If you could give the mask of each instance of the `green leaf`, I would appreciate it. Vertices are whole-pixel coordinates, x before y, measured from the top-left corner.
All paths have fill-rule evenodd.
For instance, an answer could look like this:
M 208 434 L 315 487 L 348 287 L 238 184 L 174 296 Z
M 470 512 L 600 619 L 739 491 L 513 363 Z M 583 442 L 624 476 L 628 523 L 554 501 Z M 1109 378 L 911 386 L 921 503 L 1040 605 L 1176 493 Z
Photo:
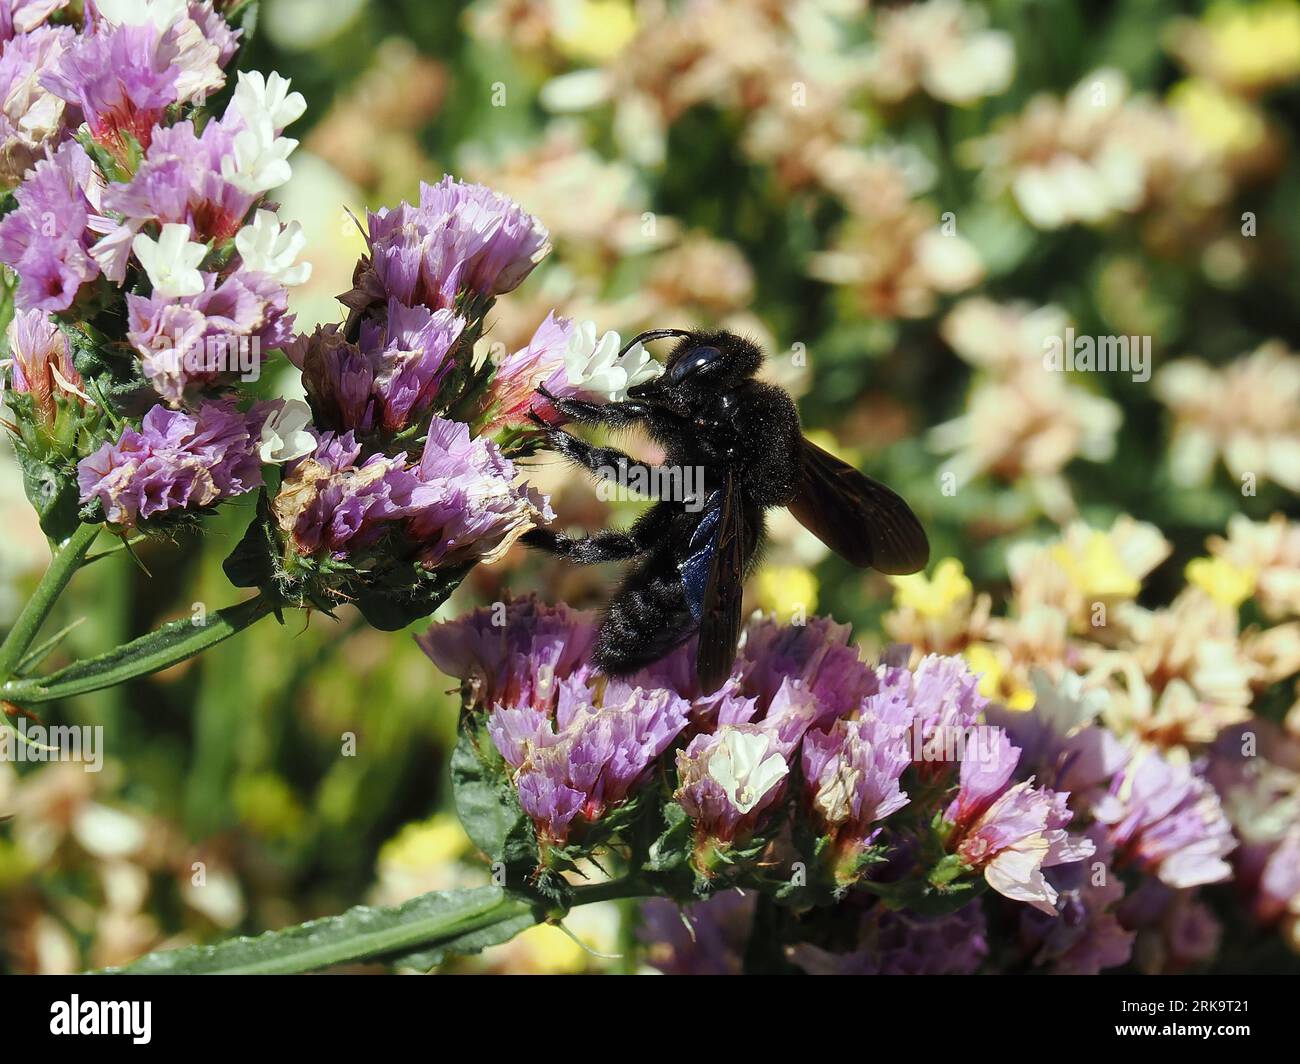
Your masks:
M 53 653 L 69 634 L 86 621 L 87 617 L 83 616 L 63 627 L 51 636 L 28 651 L 19 662 L 15 670 L 15 675 L 22 676 L 27 674 Z
M 390 908 L 359 906 L 340 914 L 253 937 L 238 938 L 213 945 L 152 953 L 123 968 L 109 971 L 125 974 L 292 974 L 363 961 L 395 960 L 407 966 L 434 967 L 450 953 L 469 953 L 503 941 L 545 918 L 539 903 L 493 886 L 465 890 L 432 892 Z
M 190 620 L 173 621 L 146 635 L 98 656 L 79 661 L 47 676 L 11 681 L 0 688 L 0 698 L 21 704 L 41 703 L 111 687 L 174 665 L 227 639 L 272 612 L 273 602 L 259 596 L 238 605 L 218 611 L 200 625 Z
M 476 846 L 495 861 L 504 863 L 509 871 L 528 873 L 538 865 L 539 854 L 531 821 L 523 811 L 505 765 L 484 730 L 468 720 L 461 730 L 451 761 L 453 792 L 458 815 L 467 833 Z
M 423 949 L 409 954 L 392 956 L 388 959 L 394 966 L 428 972 L 440 966 L 451 955 L 465 956 L 478 953 L 487 948 L 506 942 L 544 920 L 544 913 L 541 904 L 533 906 L 521 907 L 516 916 L 504 915 L 500 921 L 489 923 L 479 929 L 465 931 L 431 949 Z
M 274 559 L 277 546 L 274 537 L 274 528 L 268 493 L 263 488 L 259 494 L 256 514 L 240 541 L 223 563 L 223 569 L 231 583 L 237 587 L 267 590 L 273 587 L 275 580 L 275 568 Z
M 651 845 L 646 866 L 647 871 L 658 873 L 673 872 L 687 867 L 692 853 L 693 843 L 690 817 L 677 801 L 669 801 L 662 807 L 666 828 Z

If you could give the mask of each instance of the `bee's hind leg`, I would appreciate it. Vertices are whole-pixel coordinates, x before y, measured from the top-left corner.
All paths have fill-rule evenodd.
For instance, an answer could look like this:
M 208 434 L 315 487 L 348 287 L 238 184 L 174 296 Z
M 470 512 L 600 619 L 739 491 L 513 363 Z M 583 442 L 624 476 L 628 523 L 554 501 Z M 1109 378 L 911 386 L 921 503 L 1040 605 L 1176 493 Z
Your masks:
M 578 537 L 572 537 L 547 529 L 531 529 L 521 538 L 525 545 L 553 553 L 577 564 L 592 564 L 601 562 L 629 560 L 643 553 L 643 548 L 630 533 L 608 530 Z

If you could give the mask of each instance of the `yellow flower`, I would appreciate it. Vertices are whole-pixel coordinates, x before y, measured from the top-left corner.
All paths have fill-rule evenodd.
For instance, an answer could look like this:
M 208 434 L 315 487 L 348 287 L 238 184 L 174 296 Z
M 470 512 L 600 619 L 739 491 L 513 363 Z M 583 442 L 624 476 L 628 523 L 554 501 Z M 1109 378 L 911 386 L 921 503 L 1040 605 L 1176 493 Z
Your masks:
M 972 584 L 965 574 L 962 563 L 958 559 L 949 557 L 939 561 L 929 576 L 919 573 L 889 578 L 895 589 L 895 602 L 897 606 L 911 609 L 926 618 L 941 619 L 947 616 L 957 605 L 971 596 L 973 592 Z
M 1204 22 L 1216 64 L 1231 76 L 1234 83 L 1253 85 L 1279 83 L 1300 75 L 1300 6 L 1290 0 L 1276 0 L 1272 2 L 1245 7 L 1218 5 L 1209 12 Z
M 1140 582 L 1125 565 L 1114 543 L 1106 533 L 1094 529 L 1088 536 L 1081 554 L 1071 550 L 1064 543 L 1051 547 L 1051 556 L 1079 592 L 1086 596 L 1132 598 L 1140 589 Z
M 554 38 L 559 50 L 569 58 L 585 62 L 600 63 L 615 57 L 636 34 L 638 28 L 634 11 L 628 0 L 572 0 L 561 6 Z
M 456 816 L 446 813 L 440 813 L 427 820 L 406 825 L 381 848 L 379 858 L 380 864 L 419 868 L 454 861 L 467 852 L 469 841 Z
M 1258 109 L 1240 97 L 1227 92 L 1205 79 L 1193 78 L 1181 81 L 1171 89 L 1167 102 L 1186 122 L 1194 137 L 1216 155 L 1245 154 L 1260 146 L 1266 135 L 1266 124 Z
M 1185 576 L 1189 583 L 1204 591 L 1214 600 L 1227 608 L 1236 609 L 1255 592 L 1257 573 L 1253 567 L 1238 566 L 1224 557 L 1201 557 L 1189 561 L 1185 570 Z
M 1014 711 L 1027 711 L 1035 706 L 1035 695 L 1031 689 L 1016 681 L 1004 667 L 1002 662 L 991 647 L 986 644 L 975 643 L 971 645 L 962 654 L 972 672 L 980 675 L 979 693 L 986 698 L 997 701 Z
M 584 949 L 560 928 L 546 924 L 540 924 L 529 929 L 519 936 L 518 942 L 526 951 L 525 969 L 538 974 L 576 974 L 584 971 L 588 963 L 588 955 Z
M 765 611 L 774 613 L 780 622 L 788 623 L 797 615 L 805 619 L 816 610 L 819 587 L 817 579 L 809 570 L 795 566 L 764 566 L 758 574 L 755 583 L 759 607 Z

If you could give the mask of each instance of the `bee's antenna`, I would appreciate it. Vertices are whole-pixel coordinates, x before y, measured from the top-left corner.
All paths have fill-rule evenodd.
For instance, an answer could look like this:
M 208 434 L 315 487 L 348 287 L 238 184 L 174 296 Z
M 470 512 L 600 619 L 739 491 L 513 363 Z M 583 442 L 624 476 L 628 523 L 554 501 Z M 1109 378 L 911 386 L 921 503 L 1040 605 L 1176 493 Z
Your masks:
M 638 343 L 674 336 L 680 337 L 693 335 L 690 330 L 676 329 L 657 329 L 642 332 L 627 342 L 618 353 L 620 358 Z

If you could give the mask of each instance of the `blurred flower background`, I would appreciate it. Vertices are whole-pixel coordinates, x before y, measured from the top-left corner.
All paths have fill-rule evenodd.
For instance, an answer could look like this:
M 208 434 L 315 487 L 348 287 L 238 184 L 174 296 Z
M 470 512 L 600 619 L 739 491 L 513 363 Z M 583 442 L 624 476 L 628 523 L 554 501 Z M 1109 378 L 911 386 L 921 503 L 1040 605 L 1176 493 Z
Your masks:
M 891 641 L 966 657 L 987 695 L 1018 711 L 1035 704 L 1030 668 L 1082 674 L 1109 727 L 1187 765 L 1247 720 L 1266 718 L 1266 758 L 1220 787 L 1242 846 L 1237 884 L 1190 892 L 1163 944 L 1138 946 L 1132 964 L 1154 972 L 1214 962 L 1221 970 L 1296 968 L 1300 929 L 1300 353 L 1300 1 L 1118 4 L 1053 0 L 868 4 L 863 0 L 261 0 L 259 31 L 242 65 L 284 74 L 309 101 L 279 215 L 302 224 L 312 275 L 290 295 L 299 331 L 337 320 L 364 238 L 353 219 L 452 173 L 506 193 L 547 225 L 556 249 L 525 287 L 497 305 L 480 344 L 517 352 L 551 308 L 626 334 L 650 327 L 722 326 L 756 337 L 770 354 L 765 373 L 797 396 L 809 435 L 900 491 L 924 519 L 934 550 L 927 573 L 891 580 L 850 569 L 783 512 L 748 600 L 785 620 L 818 612 L 850 623 L 870 652 Z M 58 972 L 123 963 L 144 952 L 489 880 L 451 810 L 445 770 L 460 700 L 407 634 L 381 634 L 346 610 L 259 629 L 146 681 L 47 708 L 45 722 L 103 725 L 105 770 L 0 761 L 0 970 Z M 104 559 L 78 577 L 57 619 L 77 626 L 63 653 L 88 652 L 227 598 L 220 558 L 182 540 Z M 564 930 L 543 926 L 452 968 L 502 971 L 693 970 L 696 946 L 669 908 L 610 902 L 575 910 Z M 564 566 L 515 546 L 498 564 L 476 567 L 439 617 L 529 590 L 582 608 L 600 603 L 615 573 Z M 9 623 L 49 558 L 8 446 L 0 459 L 0 626 Z M 530 481 L 551 496 L 560 527 L 629 523 L 640 504 L 604 502 L 572 471 L 545 455 L 530 461 Z M 1043 360 L 1053 337 L 1149 338 L 1149 363 L 1123 372 L 1051 371 Z M 18 174 L 31 162 L 32 86 L 3 84 L 0 162 Z M 217 519 L 233 546 L 250 518 L 251 500 L 228 505 Z M 299 375 L 282 360 L 260 382 L 267 395 L 291 394 Z

